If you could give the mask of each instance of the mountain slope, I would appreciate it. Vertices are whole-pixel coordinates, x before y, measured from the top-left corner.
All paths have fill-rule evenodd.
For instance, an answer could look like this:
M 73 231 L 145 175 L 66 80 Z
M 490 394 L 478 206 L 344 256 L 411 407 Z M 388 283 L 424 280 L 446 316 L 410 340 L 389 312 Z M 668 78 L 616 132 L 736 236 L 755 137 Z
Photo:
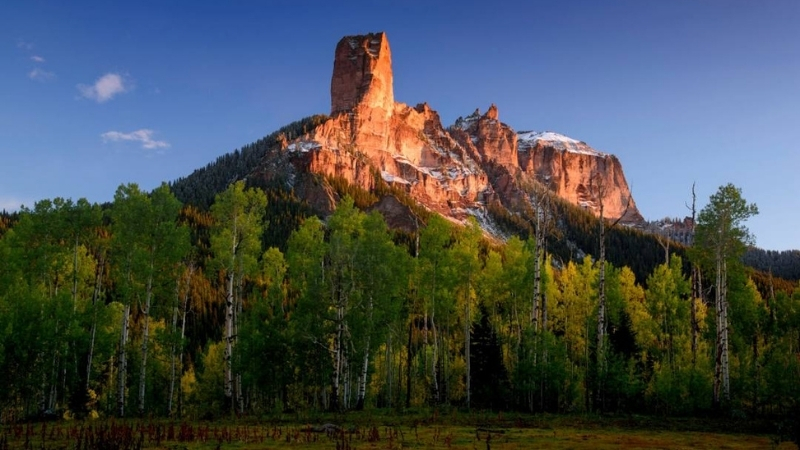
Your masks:
M 424 102 L 413 107 L 394 101 L 390 46 L 384 33 L 344 37 L 336 47 L 331 89 L 331 116 L 313 116 L 290 125 L 172 184 L 179 199 L 205 209 L 216 194 L 236 179 L 247 179 L 251 185 L 292 194 L 275 196 L 292 199 L 294 209 L 325 216 L 333 211 L 342 195 L 361 196 L 360 207 L 379 209 L 392 226 L 412 232 L 425 214 L 436 213 L 458 223 L 474 215 L 487 233 L 502 238 L 512 233 L 524 233 L 544 206 L 542 192 L 547 190 L 567 203 L 557 208 L 562 236 L 553 236 L 553 247 L 564 259 L 594 252 L 594 245 L 587 241 L 592 234 L 593 222 L 565 205 L 570 204 L 597 216 L 602 201 L 606 218 L 620 218 L 624 224 L 638 225 L 642 220 L 630 193 L 620 162 L 612 155 L 595 150 L 583 142 L 552 132 L 518 132 L 499 120 L 498 108 L 492 104 L 484 114 L 478 110 L 445 127 L 436 111 Z M 578 221 L 583 225 L 570 227 L 569 221 Z

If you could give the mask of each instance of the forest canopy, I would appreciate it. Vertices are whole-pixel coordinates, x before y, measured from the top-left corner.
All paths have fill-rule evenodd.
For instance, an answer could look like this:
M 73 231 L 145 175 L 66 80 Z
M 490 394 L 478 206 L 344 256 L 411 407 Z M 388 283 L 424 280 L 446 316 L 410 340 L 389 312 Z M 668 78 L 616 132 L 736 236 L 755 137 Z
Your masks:
M 544 224 L 528 224 L 529 233 L 500 242 L 486 237 L 474 219 L 459 227 L 436 215 L 428 215 L 415 233 L 392 231 L 378 211 L 366 212 L 346 194 L 336 210 L 323 221 L 290 194 L 237 182 L 218 192 L 208 204 L 183 204 L 166 183 L 149 194 L 133 184 L 119 186 L 113 202 L 105 208 L 85 200 L 45 199 L 1 222 L 0 250 L 0 376 L 6 381 L 0 400 L 3 421 L 24 418 L 50 410 L 66 416 L 146 416 L 192 417 L 299 410 L 348 410 L 442 405 L 499 410 L 633 412 L 683 415 L 735 409 L 757 414 L 781 414 L 795 407 L 800 396 L 800 288 L 746 268 L 741 260 L 749 237 L 743 222 L 756 211 L 734 186 L 723 186 L 699 216 L 696 247 L 653 248 L 653 264 L 619 264 L 613 255 L 633 252 L 620 233 L 608 235 L 609 262 L 573 252 L 561 257 L 565 236 L 536 231 Z M 588 230 L 597 223 L 567 210 Z M 597 239 L 605 234 L 590 229 L 581 239 Z M 577 224 L 568 234 L 579 239 Z

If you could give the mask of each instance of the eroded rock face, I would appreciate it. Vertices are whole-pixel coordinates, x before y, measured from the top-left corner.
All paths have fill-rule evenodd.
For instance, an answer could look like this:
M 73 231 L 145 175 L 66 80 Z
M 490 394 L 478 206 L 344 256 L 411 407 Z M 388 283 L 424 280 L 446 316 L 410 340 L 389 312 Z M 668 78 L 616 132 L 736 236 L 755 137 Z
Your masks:
M 499 114 L 497 108 L 493 103 L 484 115 L 480 115 L 480 111 L 476 110 L 473 114 L 457 122 L 450 130 L 454 137 L 475 159 L 484 162 L 492 162 L 512 168 L 518 166 L 517 145 L 517 136 L 515 130 L 499 121 Z
M 601 192 L 606 217 L 614 219 L 622 214 L 630 194 L 620 163 L 614 156 L 595 151 L 586 144 L 555 133 L 517 132 L 500 121 L 497 107 L 492 104 L 484 115 L 477 111 L 449 128 L 443 126 L 438 114 L 425 103 L 413 107 L 393 101 L 391 55 L 385 32 L 345 37 L 337 44 L 331 86 L 331 118 L 301 138 L 282 144 L 283 149 L 273 159 L 291 161 L 290 185 L 295 180 L 295 188 L 307 193 L 320 210 L 330 211 L 336 200 L 332 192 L 309 181 L 302 173 L 339 177 L 370 191 L 381 180 L 405 190 L 419 203 L 450 218 L 461 220 L 469 214 L 480 216 L 483 207 L 497 199 L 511 209 L 527 199 L 521 187 L 535 181 L 544 184 L 560 196 L 597 213 Z M 383 200 L 377 208 L 398 222 L 405 213 L 393 201 Z M 626 221 L 635 222 L 642 219 L 631 199 Z M 280 163 L 266 164 L 279 172 Z
M 627 223 L 640 223 L 643 219 L 637 208 L 630 191 L 619 160 L 613 155 L 600 152 L 581 142 L 556 133 L 548 132 L 541 133 L 531 132 L 521 132 L 519 136 L 519 164 L 522 171 L 531 175 L 562 198 L 591 211 L 598 216 L 600 212 L 600 202 L 602 201 L 605 218 L 615 219 L 625 215 L 622 220 Z
M 393 85 L 393 78 L 391 62 L 391 53 L 387 37 L 384 32 L 355 36 L 347 36 L 341 39 L 336 47 L 333 74 L 331 84 L 331 115 L 343 112 L 350 112 L 358 106 L 363 104 L 372 109 L 376 109 L 390 114 L 394 106 Z

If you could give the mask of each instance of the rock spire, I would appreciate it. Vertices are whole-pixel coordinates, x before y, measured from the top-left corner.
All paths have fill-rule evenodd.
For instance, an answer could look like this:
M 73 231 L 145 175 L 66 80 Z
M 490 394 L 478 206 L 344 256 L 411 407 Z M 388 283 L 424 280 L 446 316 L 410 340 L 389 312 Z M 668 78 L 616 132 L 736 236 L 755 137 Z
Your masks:
M 358 106 L 381 110 L 391 113 L 394 107 L 392 63 L 388 40 L 384 32 L 353 36 L 347 36 L 341 39 L 336 47 L 333 74 L 331 84 L 331 114 L 354 110 Z

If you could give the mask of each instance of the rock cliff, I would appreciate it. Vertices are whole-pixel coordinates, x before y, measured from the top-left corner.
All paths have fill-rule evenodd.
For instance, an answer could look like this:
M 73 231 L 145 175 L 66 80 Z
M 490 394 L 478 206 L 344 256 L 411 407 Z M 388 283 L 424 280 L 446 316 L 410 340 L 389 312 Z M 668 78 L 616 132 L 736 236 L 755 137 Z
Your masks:
M 522 186 L 539 182 L 567 200 L 597 213 L 602 199 L 606 218 L 618 218 L 625 212 L 625 222 L 636 223 L 642 220 L 632 198 L 620 164 L 615 156 L 596 151 L 584 143 L 553 133 L 517 132 L 500 121 L 497 107 L 492 104 L 484 115 L 477 111 L 445 129 L 437 112 L 424 103 L 413 107 L 394 101 L 390 46 L 385 33 L 343 37 L 336 46 L 331 87 L 331 118 L 293 142 L 287 142 L 262 165 L 261 176 L 270 177 L 281 176 L 322 212 L 333 210 L 336 200 L 330 190 L 307 175 L 316 174 L 338 177 L 368 190 L 374 189 L 377 183 L 385 182 L 403 189 L 420 204 L 447 217 L 462 221 L 469 214 L 484 217 L 483 210 L 491 201 L 498 201 L 510 209 L 527 199 Z

